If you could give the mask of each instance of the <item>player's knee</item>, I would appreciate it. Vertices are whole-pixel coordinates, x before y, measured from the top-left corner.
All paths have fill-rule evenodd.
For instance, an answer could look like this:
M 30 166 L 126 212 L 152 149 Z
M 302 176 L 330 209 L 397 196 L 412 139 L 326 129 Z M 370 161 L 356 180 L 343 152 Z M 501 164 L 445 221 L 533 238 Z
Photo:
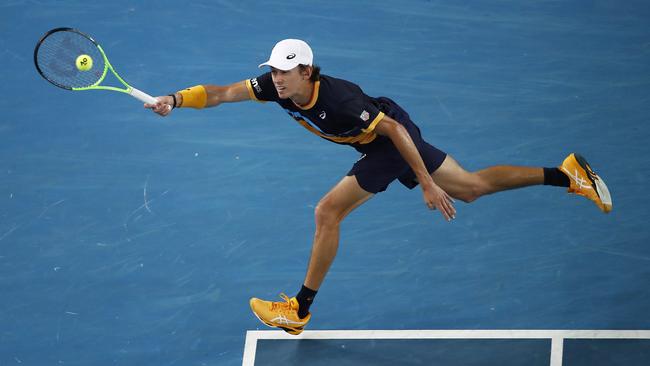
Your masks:
M 468 203 L 474 202 L 476 200 L 482 195 L 480 189 L 477 187 L 469 187 L 460 199 L 465 202 Z
M 487 193 L 488 192 L 488 188 L 485 182 L 477 176 L 456 198 L 467 203 L 471 203 Z
M 335 206 L 326 199 L 322 199 L 318 204 L 315 209 L 315 218 L 317 226 L 325 226 L 338 225 L 340 221 L 340 215 L 338 211 Z

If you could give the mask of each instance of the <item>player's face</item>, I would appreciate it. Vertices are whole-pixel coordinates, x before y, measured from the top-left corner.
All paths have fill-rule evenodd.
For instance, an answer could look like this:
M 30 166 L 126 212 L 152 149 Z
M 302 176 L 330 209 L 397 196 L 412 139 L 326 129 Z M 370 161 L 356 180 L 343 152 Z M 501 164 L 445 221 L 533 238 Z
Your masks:
M 273 81 L 278 94 L 281 99 L 291 98 L 297 95 L 305 81 L 303 76 L 300 72 L 300 67 L 296 67 L 288 71 L 284 71 L 274 68 L 271 71 Z

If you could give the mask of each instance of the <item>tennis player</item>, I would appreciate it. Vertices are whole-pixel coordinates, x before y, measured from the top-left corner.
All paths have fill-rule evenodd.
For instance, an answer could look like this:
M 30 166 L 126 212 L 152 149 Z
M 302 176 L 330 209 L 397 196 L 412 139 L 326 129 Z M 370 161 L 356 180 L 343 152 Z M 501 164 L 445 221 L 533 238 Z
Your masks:
M 275 302 L 251 298 L 250 303 L 253 313 L 266 325 L 283 329 L 292 335 L 300 334 L 311 318 L 310 307 L 335 257 L 339 243 L 339 226 L 345 216 L 396 180 L 410 189 L 420 185 L 425 205 L 430 209 L 437 209 L 447 221 L 455 218 L 454 198 L 469 203 L 484 195 L 511 189 L 542 184 L 569 188 L 568 192 L 584 196 L 594 202 L 604 213 L 612 210 L 612 201 L 606 185 L 580 155 L 572 153 L 556 168 L 505 166 L 495 166 L 475 172 L 467 172 L 449 155 L 428 143 L 423 138 L 418 127 L 397 103 L 387 97 L 370 97 L 352 82 L 320 74 L 320 68 L 313 63 L 313 54 L 309 44 L 297 39 L 285 39 L 275 45 L 268 60 L 258 67 L 270 66 L 270 71 L 255 78 L 238 82 L 227 86 L 199 85 L 159 98 L 159 103 L 144 105 L 164 117 L 177 108 L 197 108 L 214 107 L 224 103 L 252 100 L 276 102 L 299 124 L 315 135 L 338 144 L 351 146 L 362 154 L 348 173 L 320 201 L 315 210 L 316 227 L 310 260 L 302 287 L 294 298 L 281 294 L 283 301 Z

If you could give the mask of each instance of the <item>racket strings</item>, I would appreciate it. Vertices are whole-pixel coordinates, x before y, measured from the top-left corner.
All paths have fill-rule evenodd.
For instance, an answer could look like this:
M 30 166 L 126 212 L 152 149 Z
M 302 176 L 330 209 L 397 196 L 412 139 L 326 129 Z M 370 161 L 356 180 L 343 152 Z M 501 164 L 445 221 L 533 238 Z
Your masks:
M 101 79 L 104 72 L 105 64 L 103 56 L 97 47 L 92 41 L 80 34 L 72 31 L 60 31 L 48 35 L 41 43 L 38 50 L 36 61 L 40 70 L 45 78 L 58 86 L 69 89 L 74 88 L 81 88 L 93 85 Z M 93 65 L 90 70 L 84 71 L 77 69 L 75 62 L 79 55 L 89 55 L 93 60 Z

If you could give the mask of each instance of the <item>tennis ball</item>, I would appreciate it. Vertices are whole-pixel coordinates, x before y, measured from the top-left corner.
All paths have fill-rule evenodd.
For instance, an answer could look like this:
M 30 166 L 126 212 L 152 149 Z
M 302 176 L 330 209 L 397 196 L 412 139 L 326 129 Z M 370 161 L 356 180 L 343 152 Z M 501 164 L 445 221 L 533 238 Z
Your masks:
M 92 59 L 89 55 L 83 54 L 79 56 L 78 56 L 75 63 L 78 70 L 83 71 L 87 71 L 91 69 L 93 64 L 93 60 Z

